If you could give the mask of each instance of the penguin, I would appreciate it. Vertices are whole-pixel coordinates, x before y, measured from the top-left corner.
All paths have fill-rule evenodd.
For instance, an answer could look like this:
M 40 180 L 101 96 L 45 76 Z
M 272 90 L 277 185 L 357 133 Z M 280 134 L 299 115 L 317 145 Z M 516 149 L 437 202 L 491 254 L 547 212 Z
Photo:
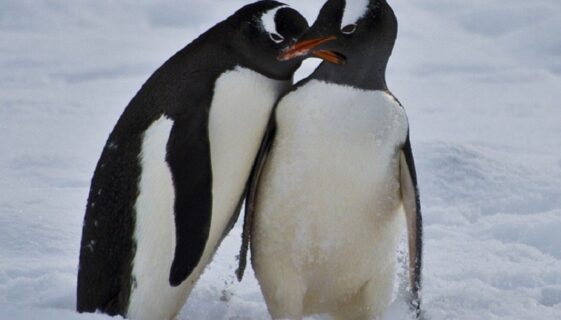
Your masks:
M 253 164 L 274 105 L 279 96 L 291 87 L 293 74 L 303 60 L 279 61 L 276 57 L 308 29 L 308 22 L 297 11 L 280 2 L 266 0 L 247 5 L 210 29 L 174 55 L 151 76 L 127 106 L 110 135 L 103 150 L 92 179 L 83 226 L 77 284 L 77 312 L 101 312 L 133 319 L 175 319 L 199 277 L 237 218 Z
M 387 64 L 393 49 L 397 34 L 397 21 L 392 9 L 385 0 L 328 0 L 322 8 L 316 21 L 300 41 L 281 55 L 281 61 L 303 57 L 318 57 L 324 60 L 310 76 L 297 84 L 278 101 L 257 160 L 247 198 L 243 242 L 238 277 L 242 276 L 248 242 L 251 247 L 252 265 L 272 319 L 298 319 L 311 314 L 328 314 L 334 319 L 379 319 L 388 307 L 392 296 L 397 246 L 400 237 L 404 211 L 408 235 L 410 288 L 408 293 L 412 311 L 417 318 L 421 317 L 422 218 L 416 173 L 409 135 L 408 118 L 401 104 L 388 89 L 385 76 Z

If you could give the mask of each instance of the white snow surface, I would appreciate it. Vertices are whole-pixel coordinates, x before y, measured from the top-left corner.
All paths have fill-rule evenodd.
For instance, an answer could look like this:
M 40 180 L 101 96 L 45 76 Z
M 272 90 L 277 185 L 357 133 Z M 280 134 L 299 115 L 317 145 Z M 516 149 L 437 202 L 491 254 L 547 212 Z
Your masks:
M 407 109 L 422 196 L 425 226 L 424 307 L 429 319 L 561 319 L 561 93 L 561 3 L 557 0 L 472 0 L 392 0 L 401 28 L 388 71 L 388 85 Z M 0 147 L 0 292 L 0 319 L 109 319 L 103 315 L 80 315 L 74 312 L 76 278 L 82 222 L 91 175 L 108 135 L 121 112 L 146 79 L 159 65 L 205 30 L 243 5 L 245 1 L 155 0 L 90 1 L 84 0 L 0 0 Z M 178 319 L 217 320 L 268 319 L 266 307 L 251 269 L 241 284 L 234 279 L 241 230 L 239 223 L 224 243 L 196 287 Z M 304 13 L 312 23 L 323 1 L 285 1 Z M 403 302 L 397 298 L 383 320 L 409 319 Z M 315 64 L 307 62 L 297 76 L 306 76 Z

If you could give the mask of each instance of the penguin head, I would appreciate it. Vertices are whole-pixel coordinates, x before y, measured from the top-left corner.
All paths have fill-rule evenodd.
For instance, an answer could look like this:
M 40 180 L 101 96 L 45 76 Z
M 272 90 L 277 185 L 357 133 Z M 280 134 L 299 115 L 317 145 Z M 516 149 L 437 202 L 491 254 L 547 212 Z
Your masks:
M 339 74 L 338 77 L 371 78 L 376 75 L 385 84 L 385 70 L 396 40 L 398 27 L 396 16 L 386 0 L 328 0 L 321 9 L 317 19 L 310 29 L 301 37 L 297 43 L 285 51 L 278 59 L 287 60 L 312 57 L 322 58 L 325 62 L 320 67 L 324 73 L 328 71 Z M 348 82 L 352 82 L 349 78 Z
M 282 3 L 276 1 L 264 0 L 245 6 L 227 20 L 233 33 L 231 37 L 232 48 L 241 64 L 247 67 L 274 79 L 285 80 L 291 79 L 293 74 L 303 61 L 304 57 L 296 57 L 290 60 L 281 61 L 277 59 L 280 54 L 296 43 L 299 38 L 308 30 L 309 26 L 305 18 L 297 11 Z

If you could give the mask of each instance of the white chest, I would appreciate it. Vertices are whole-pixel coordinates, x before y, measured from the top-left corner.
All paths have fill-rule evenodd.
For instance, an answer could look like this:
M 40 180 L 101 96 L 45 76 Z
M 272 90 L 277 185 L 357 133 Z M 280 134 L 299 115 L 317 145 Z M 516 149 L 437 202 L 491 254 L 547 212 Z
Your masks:
M 387 279 L 387 271 L 391 274 L 398 232 L 399 221 L 396 211 L 400 205 L 398 148 L 405 141 L 408 127 L 405 112 L 391 96 L 382 91 L 365 91 L 312 80 L 302 87 L 283 98 L 276 111 L 277 127 L 275 139 L 269 159 L 265 167 L 258 192 L 257 215 L 255 219 L 253 248 L 255 269 L 263 287 L 275 288 L 275 275 L 267 271 L 273 269 L 282 273 L 293 273 L 297 275 L 294 281 L 303 283 L 309 310 L 318 311 L 340 302 L 357 291 L 369 281 L 377 282 L 382 269 L 385 273 L 379 279 Z M 390 290 L 386 284 L 379 288 L 384 295 Z M 275 261 L 272 267 L 267 261 Z
M 239 67 L 224 74 L 217 80 L 209 117 L 209 129 L 213 182 L 213 213 L 207 251 L 213 251 L 221 237 L 242 195 L 269 120 L 273 107 L 280 94 L 289 88 L 290 82 L 273 80 L 248 69 Z
M 408 126 L 405 112 L 392 96 L 382 91 L 368 91 L 312 80 L 300 89 L 286 96 L 280 103 L 276 112 L 277 126 L 274 155 L 295 166 L 292 170 L 302 170 L 299 174 L 315 183 L 326 183 L 338 185 L 347 180 L 373 192 L 379 188 L 381 183 L 388 183 L 388 179 L 393 179 L 393 166 L 397 165 L 397 149 L 405 140 Z M 345 190 L 337 187 L 337 194 L 346 195 Z

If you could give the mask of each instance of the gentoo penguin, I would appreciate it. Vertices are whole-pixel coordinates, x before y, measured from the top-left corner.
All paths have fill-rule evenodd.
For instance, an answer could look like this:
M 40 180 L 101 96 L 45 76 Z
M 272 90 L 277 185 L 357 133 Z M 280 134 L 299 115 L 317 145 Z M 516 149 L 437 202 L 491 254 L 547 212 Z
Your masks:
M 309 28 L 305 18 L 292 8 L 275 1 L 261 1 L 246 6 L 202 35 L 172 57 L 151 76 L 128 105 L 109 137 L 93 176 L 83 227 L 77 289 L 77 310 L 82 313 L 99 311 L 112 315 L 118 314 L 133 319 L 172 319 L 176 316 L 203 270 L 211 259 L 217 247 L 236 219 L 254 161 L 259 149 L 273 106 L 280 95 L 290 88 L 294 71 L 299 67 L 303 58 L 292 61 L 278 61 L 277 56 Z
M 373 319 L 381 316 L 389 304 L 392 296 L 397 244 L 400 237 L 400 213 L 405 211 L 409 243 L 411 302 L 417 317 L 421 317 L 419 294 L 421 284 L 422 224 L 415 169 L 409 136 L 408 120 L 404 109 L 388 89 L 385 78 L 386 67 L 397 35 L 397 22 L 391 7 L 383 0 L 329 0 L 323 7 L 316 22 L 297 44 L 283 54 L 281 59 L 292 59 L 300 56 L 319 57 L 325 60 L 309 77 L 298 84 L 279 101 L 255 166 L 246 212 L 244 244 L 249 240 L 247 230 L 251 229 L 252 264 L 273 319 L 299 319 L 308 314 L 326 313 L 337 319 Z

